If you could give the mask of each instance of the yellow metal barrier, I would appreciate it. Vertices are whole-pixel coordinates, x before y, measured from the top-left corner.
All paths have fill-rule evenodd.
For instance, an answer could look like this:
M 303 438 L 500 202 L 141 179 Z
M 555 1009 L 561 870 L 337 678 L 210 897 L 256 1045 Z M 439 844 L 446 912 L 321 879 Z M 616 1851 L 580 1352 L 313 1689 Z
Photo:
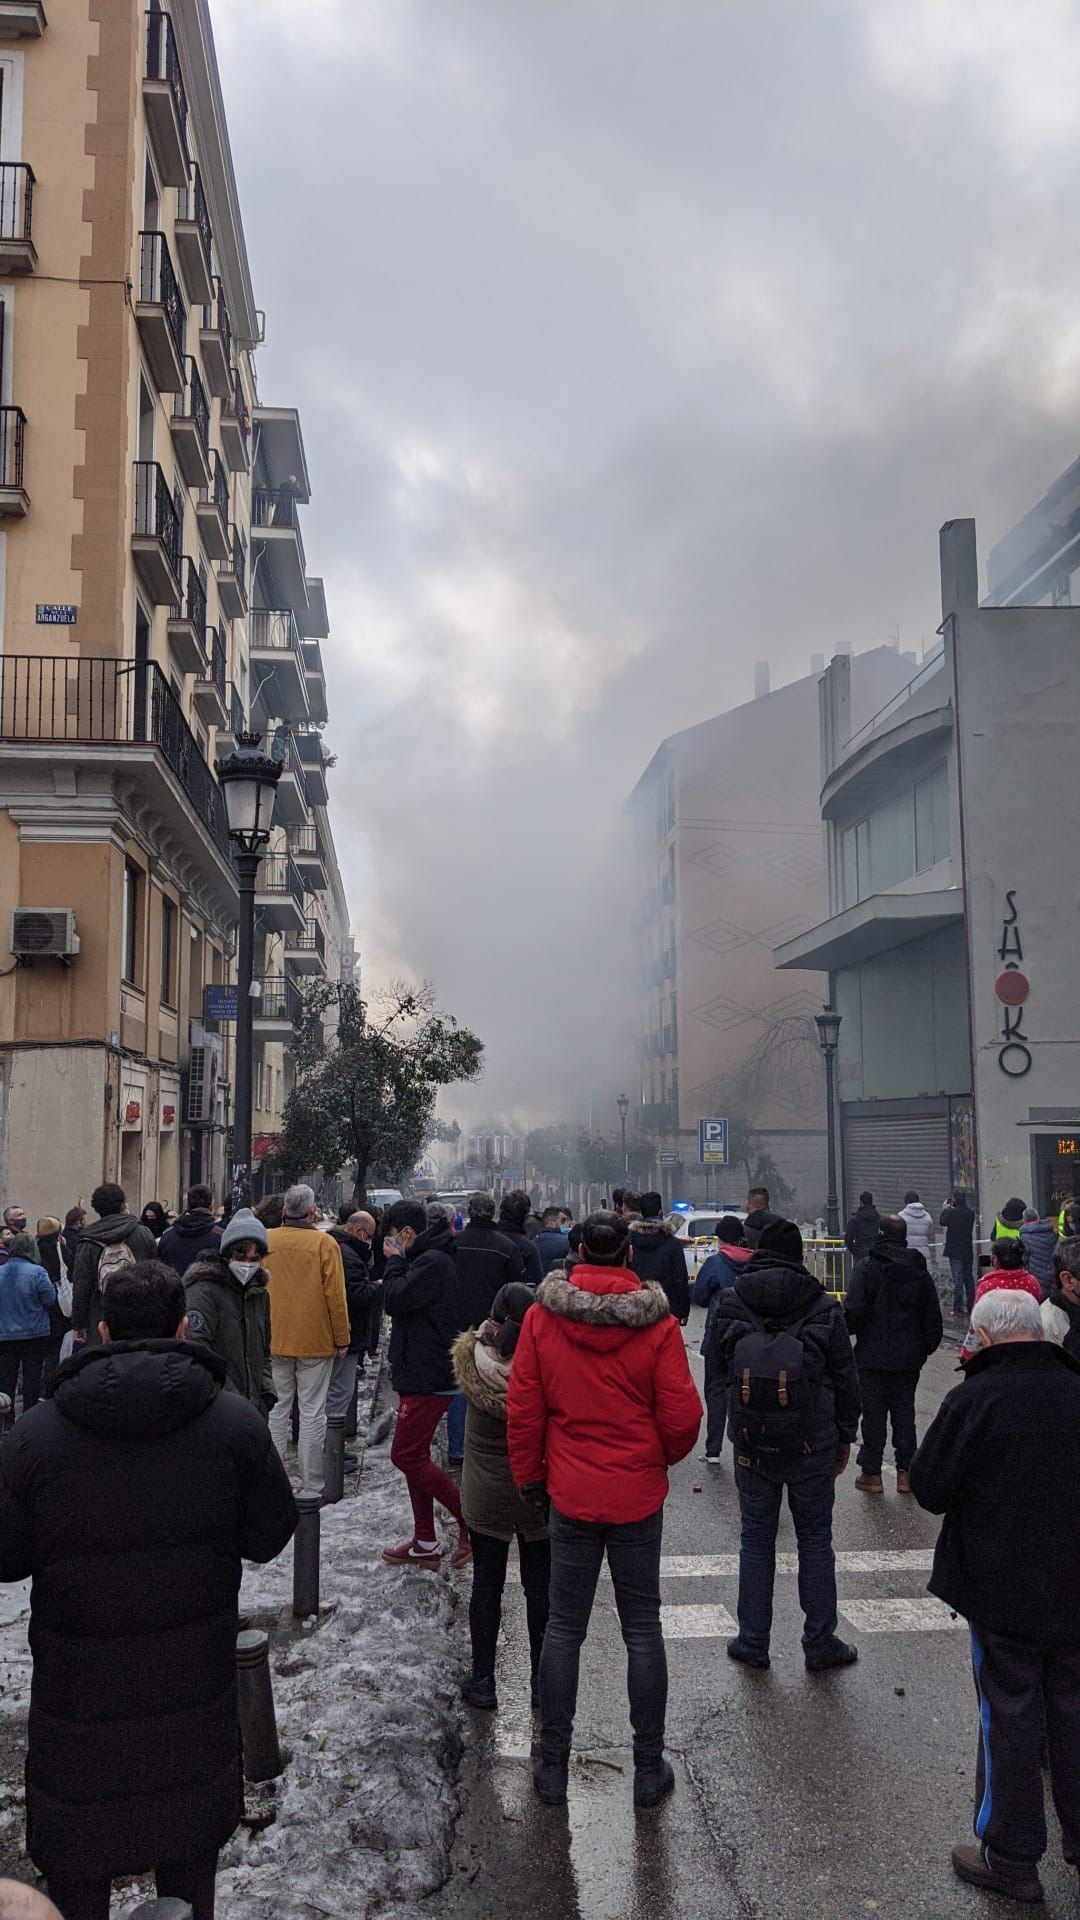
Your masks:
M 807 1268 L 821 1283 L 827 1292 L 842 1299 L 846 1293 L 851 1269 L 851 1258 L 843 1240 L 838 1238 L 806 1237 L 804 1241 L 804 1262 Z

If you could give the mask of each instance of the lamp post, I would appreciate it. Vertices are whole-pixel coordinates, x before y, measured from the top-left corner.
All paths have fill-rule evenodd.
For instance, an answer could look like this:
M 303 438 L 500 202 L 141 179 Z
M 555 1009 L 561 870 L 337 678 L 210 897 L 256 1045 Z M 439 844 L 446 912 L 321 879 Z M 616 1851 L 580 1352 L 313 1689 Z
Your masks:
M 830 1005 L 815 1017 L 820 1047 L 825 1058 L 827 1110 L 827 1169 L 828 1189 L 826 1199 L 826 1232 L 832 1238 L 838 1237 L 840 1231 L 837 1171 L 835 1110 L 835 1065 L 841 1017 Z
M 232 1193 L 235 1206 L 248 1205 L 250 1194 L 252 1106 L 252 1042 L 255 890 L 260 859 L 269 839 L 277 784 L 282 772 L 282 764 L 263 752 L 261 733 L 238 733 L 233 751 L 218 764 L 218 777 L 223 793 L 230 836 L 236 848 L 240 901 L 237 972 L 236 1068 L 232 1153 Z
M 629 1107 L 629 1099 L 624 1093 L 617 1097 L 617 1107 L 619 1112 L 620 1120 L 624 1178 L 629 1176 L 629 1168 L 626 1127 Z

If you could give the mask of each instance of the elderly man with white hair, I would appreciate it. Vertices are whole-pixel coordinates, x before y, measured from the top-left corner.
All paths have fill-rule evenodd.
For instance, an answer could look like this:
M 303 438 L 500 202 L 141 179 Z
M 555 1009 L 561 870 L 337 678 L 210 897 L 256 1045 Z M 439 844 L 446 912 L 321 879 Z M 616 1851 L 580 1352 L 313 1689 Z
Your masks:
M 301 1492 L 323 1493 L 327 1398 L 335 1358 L 347 1355 L 351 1338 L 342 1253 L 332 1237 L 318 1228 L 314 1193 L 309 1185 L 295 1185 L 286 1191 L 282 1226 L 268 1232 L 269 1251 L 263 1265 L 269 1274 L 272 1379 L 277 1399 L 270 1415 L 270 1433 L 280 1454 L 284 1456 L 288 1439 L 294 1392 L 299 1412 L 298 1468 Z
M 910 1468 L 911 1488 L 922 1507 L 944 1515 L 929 1590 L 969 1621 L 979 1713 L 974 1846 L 958 1846 L 952 1853 L 953 1869 L 965 1882 L 1021 1902 L 1043 1900 L 1038 1864 L 1048 1844 L 1040 1763 L 1045 1712 L 1051 1782 L 1067 1862 L 1080 1870 L 1080 1643 L 1075 1628 L 1080 1564 L 1080 1363 L 1043 1338 L 1040 1306 L 1029 1293 L 994 1289 L 976 1303 L 971 1322 L 980 1347 L 967 1365 L 964 1381 L 946 1397 Z

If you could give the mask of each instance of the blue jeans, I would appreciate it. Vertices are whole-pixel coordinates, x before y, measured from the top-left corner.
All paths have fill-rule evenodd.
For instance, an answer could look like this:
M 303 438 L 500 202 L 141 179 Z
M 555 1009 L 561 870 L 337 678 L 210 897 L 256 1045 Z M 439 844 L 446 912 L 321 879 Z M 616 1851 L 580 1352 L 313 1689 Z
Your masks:
M 741 1509 L 741 1539 L 738 1605 L 739 1639 L 755 1653 L 767 1654 L 771 1635 L 777 1530 L 785 1486 L 798 1544 L 798 1592 L 805 1619 L 802 1646 L 808 1657 L 823 1651 L 837 1631 L 837 1599 L 832 1534 L 836 1460 L 833 1449 L 811 1455 L 774 1480 L 736 1463 L 735 1474 Z
M 581 1646 L 586 1638 L 598 1580 L 606 1551 L 627 1658 L 627 1680 L 635 1762 L 639 1766 L 658 1763 L 663 1753 L 668 1677 L 660 1614 L 660 1557 L 663 1521 L 663 1507 L 643 1520 L 623 1523 L 585 1522 L 569 1518 L 552 1506 L 550 1610 L 540 1662 L 541 1751 L 545 1760 L 562 1760 L 569 1756 L 577 1697 Z
M 448 1457 L 451 1462 L 459 1462 L 463 1460 L 465 1447 L 465 1431 L 467 1411 L 467 1401 L 463 1392 L 459 1390 L 447 1396 L 447 1445 Z
M 953 1309 L 954 1313 L 970 1312 L 974 1303 L 975 1285 L 973 1253 L 960 1256 L 949 1256 L 949 1264 L 952 1275 L 954 1292 Z

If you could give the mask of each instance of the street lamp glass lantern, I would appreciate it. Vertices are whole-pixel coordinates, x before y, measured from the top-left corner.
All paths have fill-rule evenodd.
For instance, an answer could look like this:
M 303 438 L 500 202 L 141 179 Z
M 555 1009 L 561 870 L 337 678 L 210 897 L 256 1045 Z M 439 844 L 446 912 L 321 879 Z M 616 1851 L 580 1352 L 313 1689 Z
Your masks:
M 240 737 L 234 751 L 218 764 L 218 777 L 223 793 L 230 836 L 243 848 L 254 849 L 268 839 L 272 824 L 276 787 L 281 774 L 281 766 L 261 751 L 261 735 Z
M 837 1048 L 841 1019 L 841 1015 L 831 1007 L 827 1007 L 814 1017 L 819 1036 L 819 1044 L 823 1052 L 831 1052 Z
M 629 1099 L 624 1093 L 617 1098 L 617 1106 L 621 1119 L 625 1121 L 629 1108 Z

